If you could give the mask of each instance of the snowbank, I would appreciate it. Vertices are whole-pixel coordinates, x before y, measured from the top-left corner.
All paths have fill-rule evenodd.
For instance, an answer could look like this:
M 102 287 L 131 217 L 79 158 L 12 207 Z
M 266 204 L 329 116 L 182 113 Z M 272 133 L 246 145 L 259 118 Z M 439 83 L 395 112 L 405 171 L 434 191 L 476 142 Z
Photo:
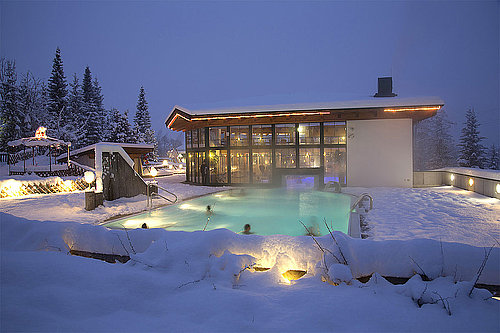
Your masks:
M 471 176 L 485 178 L 500 181 L 500 170 L 481 169 L 477 168 L 455 167 L 448 167 L 446 168 L 436 169 L 432 171 L 443 171 L 466 175 Z

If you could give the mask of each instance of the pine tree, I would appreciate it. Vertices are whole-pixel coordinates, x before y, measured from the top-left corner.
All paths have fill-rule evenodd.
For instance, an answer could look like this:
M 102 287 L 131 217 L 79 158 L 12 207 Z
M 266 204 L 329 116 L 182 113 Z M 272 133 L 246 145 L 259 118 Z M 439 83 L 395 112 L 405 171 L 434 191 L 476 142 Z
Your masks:
M 125 143 L 129 143 L 133 138 L 133 133 L 130 124 L 128 120 L 128 109 L 123 116 L 117 109 L 111 109 L 111 122 L 112 128 L 110 136 L 110 141 L 112 142 Z
M 500 170 L 500 148 L 498 148 L 493 144 L 492 144 L 489 149 L 488 154 L 488 159 L 486 167 L 487 169 L 496 170 Z
M 17 139 L 21 137 L 21 129 L 22 119 L 18 105 L 18 99 L 17 76 L 15 62 L 1 58 L 0 79 L 0 98 L 0 148 L 3 152 L 7 150 L 7 144 L 9 141 Z
M 158 150 L 158 143 L 156 138 L 155 131 L 151 127 L 151 122 L 150 115 L 148 109 L 148 104 L 145 97 L 145 91 L 143 86 L 141 86 L 137 105 L 137 110 L 134 119 L 134 123 L 135 127 L 134 130 L 136 139 L 138 143 L 146 143 L 154 145 L 154 151 L 151 157 L 156 160 L 158 156 L 157 152 Z
M 60 49 L 57 47 L 53 63 L 51 76 L 48 81 L 48 91 L 49 103 L 48 105 L 49 121 L 48 127 L 57 133 L 57 137 L 63 134 L 62 128 L 67 122 L 66 102 L 67 88 L 66 79 L 64 75 L 62 58 L 61 57 Z
M 445 111 L 441 111 L 431 119 L 431 136 L 429 162 L 429 169 L 435 169 L 454 166 L 456 165 L 455 148 L 454 141 L 450 133 L 451 123 L 446 115 Z
M 81 146 L 80 142 L 83 137 L 83 131 L 85 124 L 86 119 L 83 108 L 83 104 L 81 87 L 76 73 L 74 73 L 72 82 L 70 84 L 70 88 L 68 96 L 68 107 L 67 105 L 69 122 L 73 128 L 67 132 L 73 133 L 72 134 L 69 140 L 72 142 L 73 147 L 79 148 Z
M 89 67 L 87 66 L 84 73 L 82 85 L 82 97 L 83 105 L 82 105 L 84 117 L 84 123 L 82 132 L 82 136 L 80 140 L 82 146 L 90 145 L 99 142 L 101 138 L 100 132 L 99 116 L 96 105 L 96 96 L 91 74 Z
M 483 168 L 483 162 L 484 148 L 481 144 L 481 142 L 484 138 L 479 136 L 479 124 L 476 117 L 474 109 L 470 108 L 466 114 L 466 121 L 462 129 L 462 133 L 460 139 L 460 158 L 459 162 L 460 166 L 468 167 L 472 167 Z
M 111 129 L 109 125 L 108 118 L 108 110 L 105 109 L 103 103 L 104 97 L 103 99 L 102 90 L 96 77 L 92 84 L 94 92 L 94 104 L 96 109 L 98 121 L 99 128 L 100 140 L 98 141 L 107 141 L 109 138 Z

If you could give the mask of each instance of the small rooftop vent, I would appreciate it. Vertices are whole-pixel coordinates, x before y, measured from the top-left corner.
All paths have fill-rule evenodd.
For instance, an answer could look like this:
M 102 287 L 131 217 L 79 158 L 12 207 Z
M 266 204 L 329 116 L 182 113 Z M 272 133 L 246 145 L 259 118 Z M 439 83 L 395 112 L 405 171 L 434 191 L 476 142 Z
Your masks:
M 380 77 L 382 78 L 378 78 L 378 92 L 373 96 L 376 97 L 394 97 L 398 95 L 394 93 L 392 91 L 392 77 Z

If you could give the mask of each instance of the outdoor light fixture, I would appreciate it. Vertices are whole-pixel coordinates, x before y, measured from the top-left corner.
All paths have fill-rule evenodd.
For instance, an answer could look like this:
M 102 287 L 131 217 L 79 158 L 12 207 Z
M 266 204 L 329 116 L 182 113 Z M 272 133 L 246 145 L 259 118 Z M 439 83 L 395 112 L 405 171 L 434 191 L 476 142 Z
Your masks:
M 84 178 L 86 182 L 90 185 L 95 179 L 95 175 L 94 172 L 90 171 L 86 171 L 84 174 Z
M 500 183 L 495 185 L 497 186 L 495 188 L 497 193 L 500 194 Z
M 157 172 L 156 168 L 152 167 L 150 169 L 150 174 L 151 174 L 153 178 L 157 176 L 158 172 Z
M 163 160 L 162 164 L 163 166 L 167 166 L 168 165 L 168 161 L 167 160 Z
M 473 186 L 474 185 L 474 181 L 473 178 L 469 178 L 468 184 L 470 185 L 468 186 Z
M 455 175 L 453 174 L 450 175 L 450 180 L 453 182 L 455 179 Z
M 442 107 L 440 106 L 435 106 L 431 107 L 422 107 L 406 108 L 388 109 L 384 109 L 385 112 L 394 112 L 413 111 L 436 111 L 440 109 Z

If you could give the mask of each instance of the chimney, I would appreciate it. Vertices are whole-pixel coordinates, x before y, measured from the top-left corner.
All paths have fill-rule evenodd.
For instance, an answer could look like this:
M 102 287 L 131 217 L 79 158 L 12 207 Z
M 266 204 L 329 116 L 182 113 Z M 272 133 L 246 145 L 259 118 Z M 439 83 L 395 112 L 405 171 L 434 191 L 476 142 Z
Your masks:
M 380 77 L 382 78 L 378 78 L 378 92 L 373 96 L 376 97 L 394 97 L 398 95 L 394 93 L 392 91 L 392 77 Z

